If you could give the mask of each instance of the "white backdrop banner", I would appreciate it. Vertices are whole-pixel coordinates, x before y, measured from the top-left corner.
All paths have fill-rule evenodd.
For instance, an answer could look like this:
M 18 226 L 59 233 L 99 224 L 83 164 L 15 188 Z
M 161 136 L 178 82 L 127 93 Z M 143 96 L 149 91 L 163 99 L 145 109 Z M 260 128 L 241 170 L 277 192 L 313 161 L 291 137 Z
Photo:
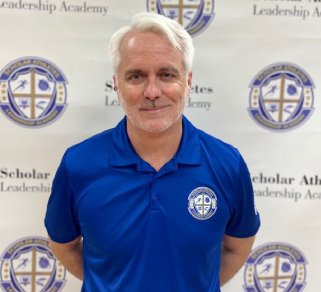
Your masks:
M 53 256 L 49 248 L 43 221 L 54 173 L 66 148 L 94 134 L 114 126 L 124 115 L 113 89 L 111 60 L 108 50 L 108 42 L 114 31 L 126 24 L 134 13 L 145 11 L 163 14 L 183 24 L 192 36 L 196 50 L 192 92 L 187 102 L 185 114 L 196 126 L 237 147 L 243 155 L 251 172 L 257 208 L 261 215 L 262 224 L 252 252 L 243 268 L 221 291 L 227 292 L 244 291 L 300 291 L 313 292 L 320 291 L 321 246 L 321 123 L 320 100 L 321 74 L 320 58 L 321 44 L 321 2 L 306 0 L 289 1 L 275 0 L 162 0 L 117 1 L 113 0 L 45 0 L 0 0 L 1 45 L 0 64 L 0 131 L 1 135 L 0 178 L 0 291 L 79 291 L 82 283 L 66 271 Z

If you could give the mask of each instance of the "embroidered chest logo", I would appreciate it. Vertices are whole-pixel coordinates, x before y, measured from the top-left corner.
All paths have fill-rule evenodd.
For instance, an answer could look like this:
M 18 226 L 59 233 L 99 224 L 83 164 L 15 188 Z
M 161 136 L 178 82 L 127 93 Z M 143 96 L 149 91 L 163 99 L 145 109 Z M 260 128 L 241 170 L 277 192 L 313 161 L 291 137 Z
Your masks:
M 204 220 L 208 219 L 214 215 L 217 209 L 217 198 L 214 192 L 210 189 L 206 187 L 198 187 L 191 192 L 188 197 L 188 210 L 193 217 L 200 220 Z

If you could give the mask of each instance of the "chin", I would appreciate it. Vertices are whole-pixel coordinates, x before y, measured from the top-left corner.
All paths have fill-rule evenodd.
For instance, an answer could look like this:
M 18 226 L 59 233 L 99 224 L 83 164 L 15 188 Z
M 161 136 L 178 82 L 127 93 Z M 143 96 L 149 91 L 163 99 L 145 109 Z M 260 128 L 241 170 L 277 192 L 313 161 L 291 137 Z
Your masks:
M 151 117 L 152 116 L 135 115 L 128 112 L 126 114 L 128 120 L 133 127 L 147 133 L 155 133 L 153 134 L 161 133 L 171 128 L 174 128 L 178 126 L 180 121 L 181 121 L 182 116 L 182 112 L 178 111 L 175 114 L 173 113 L 170 115 L 155 116 Z
M 176 120 L 159 121 L 155 120 L 143 122 L 140 123 L 138 127 L 145 131 L 149 133 L 155 133 L 155 134 L 164 132 L 165 131 L 172 127 L 177 121 L 179 119 L 174 119 Z
M 156 120 L 152 121 L 148 121 L 145 123 L 141 123 L 140 128 L 145 131 L 149 133 L 155 133 L 155 134 L 164 132 L 169 129 L 177 126 L 180 120 L 181 116 L 177 116 L 177 117 L 170 119 L 158 121 Z
M 145 131 L 149 133 L 156 133 L 154 134 L 160 133 L 165 131 L 172 126 L 171 125 L 171 124 L 152 125 L 148 124 L 150 125 L 143 124 L 145 125 L 140 125 L 140 128 Z

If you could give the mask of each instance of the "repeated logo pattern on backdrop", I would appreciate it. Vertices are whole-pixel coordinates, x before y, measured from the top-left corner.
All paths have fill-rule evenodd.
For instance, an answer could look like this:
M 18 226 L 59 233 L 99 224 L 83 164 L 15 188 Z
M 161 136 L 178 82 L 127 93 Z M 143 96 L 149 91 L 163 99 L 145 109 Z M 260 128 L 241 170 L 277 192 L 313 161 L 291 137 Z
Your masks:
M 1 90 L 0 103 L 0 108 L 7 117 L 19 125 L 29 127 L 41 127 L 49 124 L 56 120 L 63 112 L 66 106 L 66 98 L 67 94 L 66 85 L 66 78 L 60 69 L 50 61 L 37 57 L 24 57 L 13 61 L 4 67 L 0 74 L 0 86 Z
M 147 10 L 151 12 L 156 12 L 170 18 L 175 20 L 185 27 L 186 30 L 193 36 L 197 35 L 205 29 L 210 24 L 214 17 L 214 0 L 176 0 L 172 1 L 168 0 L 147 0 Z
M 314 91 L 313 92 L 314 85 L 310 76 L 301 68 L 295 64 L 285 63 L 276 63 L 265 68 L 255 76 L 250 85 L 251 89 L 250 94 L 250 104 L 249 111 L 251 115 L 258 124 L 269 129 L 276 130 L 287 130 L 299 126 L 310 116 L 313 111 Z
M 26 237 L 20 239 L 8 246 L 1 256 L 0 261 L 0 287 L 5 291 L 35 292 L 46 291 L 60 291 L 65 283 L 65 278 L 66 270 L 56 259 L 53 255 L 49 247 L 49 243 L 47 239 L 42 237 Z
M 303 290 L 306 284 L 306 266 L 307 262 L 302 252 L 297 248 L 292 245 L 285 243 L 268 243 L 254 249 L 251 254 L 246 263 L 244 276 L 245 284 L 245 291 L 250 292 L 267 292 L 271 291 L 276 292 L 291 292 L 295 291 L 299 292 Z
M 254 249 L 240 273 L 244 278 L 235 277 L 222 291 L 271 292 L 310 292 L 319 291 L 320 254 L 318 248 L 320 241 L 318 216 L 321 199 L 320 153 L 318 149 L 320 140 L 320 118 L 317 91 L 320 81 L 318 61 L 321 13 L 321 0 L 247 0 L 243 1 L 223 0 L 216 4 L 215 0 L 145 0 L 137 1 L 77 0 L 67 1 L 9 0 L 0 2 L 0 17 L 11 26 L 2 36 L 2 60 L 0 66 L 0 101 L 3 153 L 7 155 L 0 166 L 0 194 L 5 203 L 2 209 L 2 245 L 0 251 L 0 290 L 25 292 L 58 291 L 79 291 L 81 283 L 70 275 L 66 280 L 66 270 L 51 252 L 46 238 L 34 236 L 22 237 L 34 233 L 20 227 L 19 221 L 29 222 L 27 216 L 16 216 L 16 212 L 23 213 L 27 204 L 31 204 L 38 225 L 33 227 L 45 236 L 43 217 L 45 202 L 51 190 L 52 173 L 58 164 L 65 147 L 104 127 L 111 127 L 117 123 L 120 104 L 113 88 L 112 71 L 106 45 L 114 30 L 127 22 L 132 14 L 145 10 L 163 15 L 182 24 L 194 39 L 196 51 L 193 86 L 186 102 L 187 116 L 204 130 L 228 141 L 242 150 L 251 171 L 256 203 L 262 216 L 262 227 L 257 236 Z M 185 206 L 193 219 L 205 221 L 217 215 L 220 205 L 214 192 L 205 186 L 192 189 Z M 49 126 L 60 118 L 64 132 Z M 236 105 L 238 110 L 232 118 L 229 112 L 230 104 Z M 62 115 L 67 107 L 67 90 L 71 110 L 70 115 Z M 247 62 L 249 66 L 237 66 L 239 60 Z M 231 70 L 235 71 L 234 80 L 230 79 Z M 46 54 L 50 60 L 42 59 L 41 54 Z M 21 57 L 30 53 L 37 57 Z M 68 72 L 69 87 L 64 72 Z M 292 227 L 280 230 L 285 224 Z M 73 52 L 73 63 L 68 59 Z M 42 128 L 30 133 L 29 129 Z M 240 76 L 250 76 L 244 81 Z M 251 131 L 250 124 L 258 130 Z M 253 155 L 253 147 L 259 150 Z M 272 243 L 270 234 L 276 237 Z M 270 230 L 266 233 L 266 223 Z M 42 149 L 50 145 L 51 149 Z M 50 159 L 42 159 L 50 155 Z

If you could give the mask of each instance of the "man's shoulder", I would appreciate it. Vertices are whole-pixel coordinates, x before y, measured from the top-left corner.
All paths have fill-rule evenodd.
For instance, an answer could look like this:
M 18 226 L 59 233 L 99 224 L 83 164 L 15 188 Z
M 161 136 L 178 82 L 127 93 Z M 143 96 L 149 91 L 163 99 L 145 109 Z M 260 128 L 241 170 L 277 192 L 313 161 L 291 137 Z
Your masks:
M 72 146 L 67 149 L 68 152 L 76 152 L 86 150 L 89 148 L 93 148 L 100 147 L 107 144 L 111 141 L 111 134 L 113 130 L 113 128 L 111 128 L 99 133 L 93 135 Z
M 64 157 L 67 161 L 72 162 L 79 161 L 77 162 L 84 161 L 89 161 L 94 159 L 92 158 L 98 158 L 102 155 L 108 155 L 109 151 L 108 150 L 110 146 L 112 138 L 112 134 L 113 128 L 96 134 L 74 145 L 69 147 L 66 151 Z
M 233 157 L 237 158 L 241 155 L 240 154 L 237 148 L 229 143 L 206 132 L 202 130 L 198 129 L 199 136 L 202 143 L 203 147 L 205 147 L 207 151 L 215 153 L 217 155 L 226 155 L 230 157 L 232 156 Z
M 245 163 L 243 158 L 241 154 L 238 149 L 234 146 L 226 142 L 203 131 L 199 131 L 199 135 L 202 147 L 202 159 L 207 161 L 217 169 L 224 169 L 224 173 L 229 173 L 229 175 L 238 175 L 241 166 Z
M 222 163 L 230 161 L 233 163 L 238 164 L 241 158 L 241 155 L 237 148 L 229 143 L 215 136 L 204 130 L 197 127 L 192 123 L 184 116 L 184 127 L 186 130 L 188 139 L 195 141 L 191 145 L 199 145 L 202 157 L 204 160 L 206 156 L 210 160 Z
M 204 130 L 199 128 L 196 126 L 189 120 L 184 116 L 183 121 L 184 121 L 185 129 L 187 129 L 189 139 L 193 137 L 190 135 L 197 135 L 204 146 L 208 146 L 212 148 L 216 148 L 221 149 L 227 151 L 231 151 L 233 152 L 238 150 L 232 145 L 211 134 Z

